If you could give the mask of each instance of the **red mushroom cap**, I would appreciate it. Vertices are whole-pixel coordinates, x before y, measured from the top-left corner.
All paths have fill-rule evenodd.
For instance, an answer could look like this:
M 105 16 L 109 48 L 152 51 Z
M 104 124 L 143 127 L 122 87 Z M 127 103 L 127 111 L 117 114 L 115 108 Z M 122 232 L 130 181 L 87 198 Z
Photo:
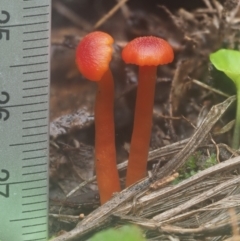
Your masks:
M 124 48 L 122 52 L 122 57 L 125 62 L 129 64 L 135 64 L 141 66 L 154 66 L 167 64 L 173 61 L 174 57 L 173 49 L 172 48 L 169 44 L 169 43 L 162 39 L 157 37 L 151 36 L 148 36 L 144 37 L 140 37 L 133 40 L 127 44 Z
M 81 72 L 83 76 L 90 80 L 95 81 L 100 81 L 104 73 L 108 70 L 110 61 L 111 61 L 112 55 L 113 50 L 112 45 L 114 41 L 112 37 L 108 34 L 100 31 L 95 31 L 85 36 L 79 44 L 77 48 L 76 55 L 76 63 L 80 72 Z

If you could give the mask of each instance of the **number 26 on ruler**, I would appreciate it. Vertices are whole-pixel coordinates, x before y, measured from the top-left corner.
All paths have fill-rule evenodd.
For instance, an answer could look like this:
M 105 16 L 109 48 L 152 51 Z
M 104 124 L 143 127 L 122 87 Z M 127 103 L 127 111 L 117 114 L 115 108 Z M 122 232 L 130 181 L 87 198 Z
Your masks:
M 1 170 L 0 171 L 0 188 L 2 185 L 2 183 L 8 180 L 10 176 L 10 174 L 7 170 L 3 169 Z M 9 184 L 3 184 L 4 187 L 5 185 L 5 191 L 0 191 L 0 196 L 2 196 L 8 198 L 9 196 Z M 2 119 L 5 121 L 9 118 L 9 114 L 8 110 L 5 109 L 0 107 L 0 121 L 2 118 L 2 113 L 5 113 L 5 117 Z M 10 97 L 8 93 L 3 91 L 3 92 L 0 93 L 5 96 L 5 100 L 0 100 L 0 104 L 5 104 L 9 101 Z

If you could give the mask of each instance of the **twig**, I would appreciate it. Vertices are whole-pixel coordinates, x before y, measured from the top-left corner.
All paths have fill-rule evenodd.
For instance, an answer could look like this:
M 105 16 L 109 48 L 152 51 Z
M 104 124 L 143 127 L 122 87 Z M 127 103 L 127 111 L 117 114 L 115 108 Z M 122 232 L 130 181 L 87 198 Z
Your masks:
M 195 79 L 192 79 L 192 82 L 202 87 L 203 88 L 207 89 L 215 93 L 223 96 L 228 98 L 229 97 L 231 96 L 221 91 L 211 87 Z
M 207 7 L 207 8 L 212 10 L 213 8 L 209 0 L 203 0 L 203 1 Z
M 77 26 L 87 31 L 89 31 L 93 28 L 92 27 L 87 21 L 83 19 L 78 15 L 68 8 L 63 4 L 59 1 L 54 1 L 53 6 L 57 11 L 65 17 L 69 19 L 71 21 Z
M 97 29 L 99 27 L 113 15 L 121 6 L 125 4 L 128 0 L 122 0 L 120 1 L 105 15 L 94 25 L 94 29 Z
M 128 19 L 130 15 L 130 11 L 127 5 L 126 4 L 122 4 L 124 5 L 120 5 L 122 6 L 120 7 L 122 12 L 122 16 L 123 15 L 125 19 Z M 120 1 L 122 0 L 117 0 L 118 3 L 122 2 Z
M 70 223 L 76 223 L 80 220 L 80 216 L 66 215 L 58 214 L 54 214 L 50 213 L 49 216 L 50 217 L 57 219 L 63 222 Z

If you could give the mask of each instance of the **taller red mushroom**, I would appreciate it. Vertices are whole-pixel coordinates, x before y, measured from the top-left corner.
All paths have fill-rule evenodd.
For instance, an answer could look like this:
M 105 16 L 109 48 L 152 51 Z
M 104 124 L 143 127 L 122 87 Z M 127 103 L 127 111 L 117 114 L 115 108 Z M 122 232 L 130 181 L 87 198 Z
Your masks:
M 173 61 L 174 55 L 172 47 L 163 39 L 151 36 L 146 37 L 140 37 L 133 40 L 126 45 L 122 52 L 122 58 L 126 63 L 139 65 L 139 74 L 137 96 L 135 109 L 134 124 L 131 142 L 127 171 L 126 184 L 128 186 L 145 177 L 146 173 L 148 153 L 151 134 L 153 105 L 154 103 L 154 93 L 155 87 L 157 66 L 167 64 Z
M 96 174 L 100 197 L 101 203 L 102 204 L 109 200 L 114 192 L 120 192 L 120 184 L 116 163 L 115 134 L 113 109 L 114 105 L 114 84 L 112 74 L 109 68 L 109 64 L 112 57 L 113 47 L 112 49 L 113 39 L 111 36 L 103 32 L 97 31 L 86 35 L 78 45 L 76 55 L 76 62 L 80 72 L 88 79 L 98 83 L 98 87 L 95 105 L 95 158 Z

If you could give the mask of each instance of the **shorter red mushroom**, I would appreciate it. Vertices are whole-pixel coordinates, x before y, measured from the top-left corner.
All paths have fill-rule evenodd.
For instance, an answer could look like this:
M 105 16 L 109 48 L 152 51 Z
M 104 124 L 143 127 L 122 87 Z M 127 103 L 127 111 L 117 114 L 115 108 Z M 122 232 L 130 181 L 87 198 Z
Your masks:
M 173 61 L 174 55 L 172 47 L 164 40 L 160 38 L 151 36 L 147 37 L 140 37 L 133 40 L 125 46 L 122 52 L 122 58 L 126 63 L 139 65 L 139 73 L 138 86 L 133 129 L 127 170 L 126 185 L 128 186 L 145 177 L 147 168 L 147 163 L 149 146 L 151 134 L 153 105 L 154 103 L 154 93 L 155 87 L 157 66 L 167 64 Z
M 95 161 L 97 181 L 100 195 L 100 200 L 102 204 L 109 200 L 114 192 L 120 192 L 120 184 L 116 160 L 115 136 L 114 119 L 113 109 L 114 107 L 114 84 L 112 74 L 109 68 L 109 64 L 112 57 L 113 47 L 112 49 L 113 39 L 111 36 L 103 32 L 97 31 L 86 35 L 78 45 L 76 55 L 76 62 L 79 70 L 87 79 L 98 82 L 98 87 L 95 105 Z

